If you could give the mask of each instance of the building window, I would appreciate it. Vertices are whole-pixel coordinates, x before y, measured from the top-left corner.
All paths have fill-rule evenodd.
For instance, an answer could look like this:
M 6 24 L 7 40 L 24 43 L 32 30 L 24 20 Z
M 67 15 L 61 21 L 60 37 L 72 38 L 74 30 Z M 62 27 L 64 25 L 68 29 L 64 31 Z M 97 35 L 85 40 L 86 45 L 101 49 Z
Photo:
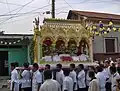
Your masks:
M 108 53 L 113 53 L 117 52 L 117 38 L 105 38 L 105 52 Z

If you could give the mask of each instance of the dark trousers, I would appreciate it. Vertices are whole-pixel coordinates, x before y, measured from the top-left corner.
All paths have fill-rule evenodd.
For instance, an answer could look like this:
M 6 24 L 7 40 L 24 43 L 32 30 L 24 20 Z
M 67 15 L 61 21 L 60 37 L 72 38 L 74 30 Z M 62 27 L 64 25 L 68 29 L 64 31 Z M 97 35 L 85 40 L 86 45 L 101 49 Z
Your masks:
M 111 83 L 107 82 L 105 86 L 106 90 L 107 91 L 111 91 Z
M 79 90 L 77 91 L 86 91 L 86 88 L 79 88 Z
M 28 88 L 22 88 L 22 91 L 32 91 L 32 88 L 30 87 L 26 87 Z
M 88 91 L 89 86 L 86 86 L 86 91 Z

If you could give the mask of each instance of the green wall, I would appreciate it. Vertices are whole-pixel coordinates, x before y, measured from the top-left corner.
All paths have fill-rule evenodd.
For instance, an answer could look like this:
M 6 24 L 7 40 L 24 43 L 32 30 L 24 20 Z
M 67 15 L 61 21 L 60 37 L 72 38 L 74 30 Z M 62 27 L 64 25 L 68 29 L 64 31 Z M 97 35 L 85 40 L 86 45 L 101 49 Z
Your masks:
M 20 67 L 21 66 L 22 66 L 24 62 L 28 61 L 27 51 L 28 50 L 24 48 L 24 49 L 10 50 L 8 52 L 8 60 L 9 64 L 13 62 L 18 62 Z
M 28 54 L 27 47 L 24 47 L 20 48 L 0 48 L 0 51 L 8 51 L 8 58 L 9 72 L 10 70 L 10 63 L 14 62 L 18 62 L 20 67 L 21 66 L 22 66 L 24 62 L 27 62 L 28 60 Z

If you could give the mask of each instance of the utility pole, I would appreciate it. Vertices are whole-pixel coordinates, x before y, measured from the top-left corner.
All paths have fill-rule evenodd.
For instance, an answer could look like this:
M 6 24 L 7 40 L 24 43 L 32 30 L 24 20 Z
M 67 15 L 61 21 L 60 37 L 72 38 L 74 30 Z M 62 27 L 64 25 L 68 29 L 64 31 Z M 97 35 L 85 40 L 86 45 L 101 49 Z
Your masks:
M 55 0 L 52 0 L 52 18 L 55 18 Z

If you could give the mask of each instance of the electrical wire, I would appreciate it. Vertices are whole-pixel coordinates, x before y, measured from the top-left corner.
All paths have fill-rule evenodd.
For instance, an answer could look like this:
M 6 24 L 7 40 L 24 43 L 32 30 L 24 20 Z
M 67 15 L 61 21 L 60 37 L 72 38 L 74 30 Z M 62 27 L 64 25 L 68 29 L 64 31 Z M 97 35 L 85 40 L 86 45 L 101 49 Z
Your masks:
M 36 11 L 40 9 L 42 9 L 51 5 L 52 4 L 48 4 L 48 5 L 35 9 L 25 13 L 30 13 Z M 6 19 L 1 22 L 0 21 L 0 25 L 5 22 L 13 18 L 19 17 L 21 15 L 16 15 L 18 16 L 13 16 Z
M 69 4 L 67 5 L 73 9 L 73 7 L 65 0 L 64 0 L 66 4 Z
M 34 1 L 36 0 L 31 0 L 31 1 L 25 4 L 19 9 L 17 13 L 19 12 L 25 7 Z
M 10 8 L 7 0 L 6 1 L 9 13 L 9 14 L 11 17 Z
M 21 11 L 24 7 L 33 2 L 35 0 L 31 0 L 31 1 L 23 5 L 16 13 L 16 14 Z M 16 16 L 11 16 L 11 17 L 6 19 L 5 21 L 7 21 L 14 18 Z M 1 22 L 0 23 L 0 24 L 5 22 L 3 21 Z M 7 0 L 6 0 L 6 4 L 7 2 Z M 9 12 L 10 14 L 10 11 Z
M 2 4 L 6 4 L 18 6 L 25 6 L 21 4 L 12 3 L 8 2 L 8 3 L 1 1 L 0 2 Z M 35 8 L 36 8 L 38 7 L 30 6 L 27 5 L 26 7 Z

